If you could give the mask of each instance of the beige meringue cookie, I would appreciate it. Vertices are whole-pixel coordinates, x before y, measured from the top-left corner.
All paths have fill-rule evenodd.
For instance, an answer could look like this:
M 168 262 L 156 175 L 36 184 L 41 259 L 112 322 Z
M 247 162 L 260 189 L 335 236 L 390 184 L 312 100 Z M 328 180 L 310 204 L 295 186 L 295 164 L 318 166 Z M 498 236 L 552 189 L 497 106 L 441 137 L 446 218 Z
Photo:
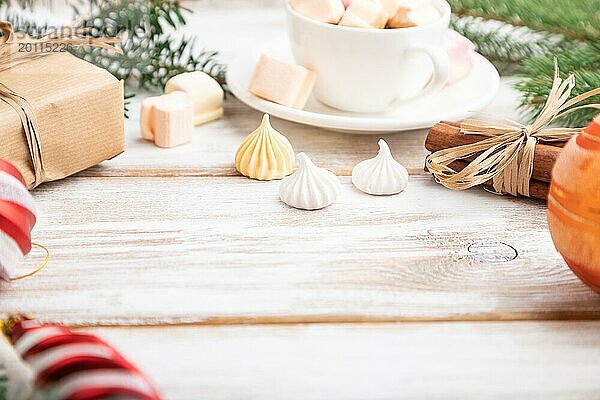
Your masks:
M 356 165 L 352 172 L 352 182 L 358 189 L 368 194 L 375 195 L 392 195 L 404 191 L 408 184 L 409 177 L 408 170 L 394 159 L 389 148 L 385 140 L 379 139 L 379 146 L 380 148 L 377 156 L 371 159 L 363 161 Z
M 325 169 L 316 166 L 304 152 L 298 155 L 299 166 L 298 170 L 292 175 L 282 181 L 279 191 L 280 199 L 289 206 L 300 209 L 309 210 L 314 210 L 321 209 L 330 205 L 337 199 L 341 191 L 341 185 L 339 180 L 336 175 Z
M 245 176 L 259 180 L 270 180 L 281 179 L 293 172 L 294 162 L 294 152 L 292 146 L 287 138 L 273 128 L 270 123 L 269 115 L 265 114 L 260 125 L 256 130 L 246 137 L 237 150 L 235 158 L 235 165 L 238 172 Z

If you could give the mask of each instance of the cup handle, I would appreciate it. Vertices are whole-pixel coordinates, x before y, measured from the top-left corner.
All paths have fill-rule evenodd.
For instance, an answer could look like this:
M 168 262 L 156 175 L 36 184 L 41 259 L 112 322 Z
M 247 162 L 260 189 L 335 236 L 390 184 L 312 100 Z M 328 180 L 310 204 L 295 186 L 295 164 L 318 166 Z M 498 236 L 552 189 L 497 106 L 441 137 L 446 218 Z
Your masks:
M 438 46 L 429 45 L 413 46 L 408 50 L 409 52 L 426 54 L 433 62 L 434 70 L 432 81 L 416 96 L 419 97 L 442 89 L 449 79 L 449 59 L 446 50 Z

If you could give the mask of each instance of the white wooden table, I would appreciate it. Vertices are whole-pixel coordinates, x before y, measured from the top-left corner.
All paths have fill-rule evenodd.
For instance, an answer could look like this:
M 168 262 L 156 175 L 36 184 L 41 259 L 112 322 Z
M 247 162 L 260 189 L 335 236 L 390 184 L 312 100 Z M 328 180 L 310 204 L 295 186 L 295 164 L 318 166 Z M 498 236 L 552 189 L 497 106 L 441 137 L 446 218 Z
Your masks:
M 600 297 L 581 284 L 554 250 L 546 224 L 543 202 L 498 197 L 482 190 L 454 193 L 435 184 L 423 171 L 425 130 L 384 136 L 395 155 L 412 172 L 409 189 L 397 197 L 372 198 L 353 189 L 348 176 L 354 164 L 377 153 L 377 136 L 357 136 L 324 131 L 274 119 L 274 126 L 288 136 L 297 152 L 305 151 L 319 164 L 342 176 L 343 190 L 341 201 L 323 211 L 307 212 L 291 209 L 277 199 L 278 182 L 256 182 L 238 176 L 233 165 L 234 153 L 241 140 L 258 125 L 261 115 L 230 97 L 223 119 L 197 129 L 193 144 L 165 151 L 139 139 L 136 111 L 127 123 L 128 149 L 124 155 L 61 182 L 46 184 L 34 192 L 42 216 L 33 239 L 50 247 L 53 257 L 51 264 L 36 277 L 0 287 L 0 311 L 33 312 L 42 320 L 61 322 L 102 334 L 147 371 L 168 399 L 436 399 L 499 398 L 588 399 L 600 397 Z M 198 10 L 187 30 L 198 35 L 207 48 L 223 49 L 223 60 L 230 60 L 237 50 L 284 33 L 283 16 L 273 1 L 241 2 L 194 2 Z M 516 98 L 506 81 L 489 111 L 515 118 Z

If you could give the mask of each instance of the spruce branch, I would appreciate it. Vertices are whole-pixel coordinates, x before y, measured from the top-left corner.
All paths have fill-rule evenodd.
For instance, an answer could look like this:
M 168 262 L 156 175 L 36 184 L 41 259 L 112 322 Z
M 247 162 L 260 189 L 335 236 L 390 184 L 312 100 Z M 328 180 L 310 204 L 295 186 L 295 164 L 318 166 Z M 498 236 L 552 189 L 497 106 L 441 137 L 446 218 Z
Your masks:
M 196 37 L 179 37 L 173 32 L 186 24 L 185 14 L 191 11 L 181 6 L 178 0 L 72 0 L 71 6 L 75 15 L 73 28 L 87 28 L 91 37 L 116 36 L 121 38 L 122 42 L 119 46 L 123 51 L 122 55 L 103 49 L 91 47 L 82 47 L 71 50 L 74 55 L 107 70 L 130 87 L 135 86 L 152 91 L 162 91 L 168 79 L 183 72 L 200 71 L 206 72 L 224 86 L 226 66 L 218 61 L 218 52 L 199 48 Z M 19 32 L 25 32 L 32 36 L 44 35 L 51 28 L 25 16 L 11 6 L 13 0 L 0 0 L 0 6 L 8 5 L 7 18 Z M 30 6 L 30 0 L 18 0 L 23 4 Z
M 0 376 L 0 400 L 6 400 L 7 398 L 8 385 L 8 381 L 6 377 L 4 376 Z
M 91 37 L 110 36 L 118 36 L 123 40 L 119 46 L 124 52 L 120 54 L 95 47 L 82 47 L 73 49 L 72 53 L 76 56 L 107 70 L 117 78 L 125 81 L 126 85 L 131 88 L 135 86 L 146 90 L 158 92 L 162 91 L 168 79 L 183 72 L 202 71 L 210 75 L 226 88 L 225 76 L 226 66 L 218 61 L 218 52 L 199 48 L 196 37 L 180 37 L 173 32 L 186 24 L 185 14 L 192 12 L 181 6 L 178 0 L 71 0 L 71 4 L 75 17 L 72 27 L 88 29 Z M 0 0 L 0 7 L 6 7 L 6 19 L 12 23 L 16 31 L 26 33 L 33 37 L 39 36 L 57 28 L 41 24 L 22 13 L 23 7 L 30 8 L 36 4 L 30 0 Z M 127 115 L 132 93 L 125 93 L 125 114 Z
M 573 97 L 594 89 L 600 87 L 600 41 L 576 50 L 561 52 L 555 55 L 550 54 L 524 61 L 523 66 L 522 80 L 514 86 L 523 94 L 520 107 L 532 120 L 539 115 L 546 101 L 553 82 L 554 68 L 554 60 L 556 56 L 563 79 L 572 73 L 576 80 L 576 85 L 572 93 Z M 594 109 L 584 109 L 568 115 L 558 122 L 571 126 L 585 126 L 587 122 L 591 121 L 598 111 Z M 600 95 L 586 100 L 582 104 L 600 103 Z
M 179 0 L 89 0 L 87 10 L 75 7 L 79 22 L 77 26 L 90 29 L 93 36 L 113 35 L 122 37 L 121 48 L 125 54 L 121 55 L 97 48 L 82 48 L 74 50 L 74 54 L 109 71 L 117 77 L 129 84 L 137 84 L 138 87 L 150 90 L 162 90 L 168 79 L 182 72 L 203 71 L 214 77 L 221 85 L 225 85 L 225 66 L 217 61 L 218 53 L 214 51 L 198 50 L 196 38 L 179 37 L 167 31 L 177 29 L 186 24 L 184 13 L 190 11 L 180 6 Z
M 573 40 L 600 40 L 600 0 L 464 0 L 449 0 L 455 14 L 459 16 L 469 16 L 500 21 L 515 26 L 526 26 L 533 30 L 559 34 Z
M 554 59 L 557 58 L 563 78 L 571 73 L 575 76 L 577 84 L 572 94 L 576 96 L 600 86 L 600 11 L 600 0 L 449 0 L 458 16 L 453 22 L 453 27 L 473 41 L 480 52 L 491 60 L 498 66 L 508 65 L 522 79 L 515 86 L 522 94 L 521 109 L 528 118 L 534 119 L 540 112 L 544 105 L 553 82 L 554 72 Z M 558 122 L 570 126 L 585 126 L 598 111 L 593 109 L 574 112 Z M 492 30 L 481 28 L 481 24 L 499 27 Z M 587 104 L 600 102 L 597 97 L 588 99 Z
M 537 32 L 525 27 L 517 27 L 496 21 L 490 21 L 474 17 L 458 17 L 454 16 L 451 21 L 451 28 L 472 41 L 476 47 L 477 51 L 489 60 L 504 74 L 513 74 L 520 71 L 519 63 L 527 59 L 572 47 L 573 43 L 567 40 L 562 36 L 545 32 Z

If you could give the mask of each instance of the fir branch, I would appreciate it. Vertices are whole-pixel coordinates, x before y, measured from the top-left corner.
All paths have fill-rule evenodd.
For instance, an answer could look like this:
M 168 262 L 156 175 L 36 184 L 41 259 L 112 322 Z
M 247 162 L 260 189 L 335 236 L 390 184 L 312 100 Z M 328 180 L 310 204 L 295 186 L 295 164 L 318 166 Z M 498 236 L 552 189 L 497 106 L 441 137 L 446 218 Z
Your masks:
M 536 32 L 526 27 L 517 27 L 496 21 L 487 21 L 481 18 L 469 17 L 453 17 L 451 21 L 451 28 L 472 41 L 476 47 L 477 51 L 495 64 L 500 71 L 505 74 L 513 74 L 520 71 L 518 63 L 533 57 L 570 48 L 575 45 L 561 36 L 545 32 Z
M 8 379 L 6 367 L 2 364 L 2 360 L 0 360 L 0 400 L 7 400 L 8 398 L 9 381 Z M 0 340 L 3 340 L 1 329 L 0 331 Z
M 49 31 L 52 28 L 45 24 L 41 24 L 22 15 L 18 11 L 14 11 L 9 8 L 6 13 L 3 19 L 11 23 L 13 26 L 15 32 L 24 33 L 32 37 L 38 37 Z
M 533 30 L 559 34 L 574 40 L 600 40 L 600 0 L 464 0 L 449 0 L 456 15 L 478 17 L 490 20 L 497 20 L 515 26 L 526 26 Z
M 218 53 L 214 51 L 199 50 L 195 38 L 181 38 L 166 32 L 178 29 L 187 23 L 184 14 L 192 11 L 180 6 L 179 0 L 73 0 L 71 4 L 76 18 L 72 26 L 89 29 L 90 36 L 118 36 L 122 38 L 120 46 L 124 55 L 93 47 L 84 47 L 73 49 L 72 54 L 107 70 L 117 78 L 124 81 L 128 87 L 136 86 L 150 91 L 161 92 L 168 79 L 183 72 L 200 71 L 206 72 L 214 78 L 226 89 L 225 75 L 227 66 L 218 62 Z M 0 6 L 7 6 L 6 19 L 12 23 L 16 31 L 26 33 L 33 37 L 42 35 L 56 29 L 26 17 L 16 8 L 11 7 L 11 0 L 0 0 Z M 135 96 L 131 93 L 125 93 L 125 116 L 127 117 L 131 98 Z M 19 0 L 29 7 L 28 0 Z
M 552 85 L 554 73 L 554 58 L 556 57 L 563 78 L 572 73 L 576 80 L 576 85 L 572 93 L 574 97 L 596 88 L 600 87 L 600 41 L 574 51 L 567 51 L 559 53 L 555 56 L 550 54 L 524 61 L 523 66 L 522 80 L 514 85 L 523 95 L 520 107 L 532 120 L 539 115 L 546 101 Z M 598 110 L 592 109 L 584 109 L 568 115 L 557 122 L 571 126 L 584 126 L 598 114 Z M 586 100 L 582 104 L 600 103 L 600 95 Z
M 213 51 L 197 51 L 197 44 L 195 38 L 179 38 L 172 34 L 165 33 L 170 29 L 176 29 L 186 24 L 184 13 L 188 11 L 180 6 L 178 0 L 90 0 L 90 9 L 84 13 L 81 9 L 75 8 L 81 22 L 78 26 L 91 28 L 91 35 L 118 35 L 123 39 L 121 47 L 125 54 L 121 55 L 97 48 L 82 48 L 74 50 L 74 54 L 111 72 L 118 78 L 124 80 L 129 84 L 136 84 L 141 88 L 158 91 L 162 89 L 169 78 L 180 73 L 201 70 L 214 77 L 221 85 L 225 85 L 225 66 L 217 61 L 218 53 Z
M 134 84 L 141 88 L 153 91 L 162 90 L 168 79 L 183 72 L 188 72 L 201 70 L 214 77 L 221 85 L 225 85 L 225 67 L 216 60 L 218 53 L 213 51 L 201 51 L 198 56 L 193 54 L 196 43 L 195 38 L 178 38 L 168 35 L 152 41 L 137 37 L 126 40 L 120 45 L 125 54 L 121 55 L 96 48 L 91 49 L 87 48 L 75 51 L 76 55 L 109 71 L 119 79 L 123 79 L 130 84 Z
M 5 5 L 9 7 L 18 7 L 22 9 L 32 9 L 35 4 L 35 0 L 0 0 L 0 6 L 4 6 Z
M 454 24 L 455 28 L 474 42 L 480 52 L 500 66 L 504 64 L 517 66 L 513 71 L 518 72 L 521 79 L 515 86 L 522 94 L 521 109 L 527 117 L 534 119 L 540 112 L 544 105 L 553 82 L 554 70 L 554 59 L 556 55 L 563 76 L 573 73 L 578 83 L 573 92 L 573 97 L 600 86 L 600 5 L 599 0 L 449 0 L 459 17 Z M 581 110 L 569 115 L 558 122 L 570 126 L 584 126 L 592 119 L 597 110 Z M 501 26 L 496 32 L 478 28 L 477 24 L 462 23 L 467 20 L 464 16 L 478 17 L 470 21 L 484 21 Z M 591 98 L 586 103 L 599 102 L 598 98 Z
M 6 377 L 0 377 L 0 400 L 6 400 L 7 398 L 8 384 L 8 379 L 7 381 Z
M 224 87 L 226 66 L 218 62 L 218 52 L 199 49 L 196 38 L 180 37 L 171 32 L 187 24 L 185 14 L 191 12 L 179 4 L 179 0 L 73 0 L 72 7 L 76 16 L 74 27 L 89 29 L 89 35 L 93 37 L 108 36 L 118 36 L 123 40 L 119 47 L 124 51 L 122 55 L 102 49 L 90 47 L 72 49 L 74 55 L 107 70 L 116 77 L 125 81 L 128 86 L 135 86 L 152 91 L 162 91 L 168 79 L 183 72 L 204 71 L 217 80 Z M 32 36 L 43 35 L 50 27 L 40 24 L 9 8 L 7 18 L 19 32 L 25 32 Z M 5 3 L 10 0 L 0 0 L 0 6 Z

